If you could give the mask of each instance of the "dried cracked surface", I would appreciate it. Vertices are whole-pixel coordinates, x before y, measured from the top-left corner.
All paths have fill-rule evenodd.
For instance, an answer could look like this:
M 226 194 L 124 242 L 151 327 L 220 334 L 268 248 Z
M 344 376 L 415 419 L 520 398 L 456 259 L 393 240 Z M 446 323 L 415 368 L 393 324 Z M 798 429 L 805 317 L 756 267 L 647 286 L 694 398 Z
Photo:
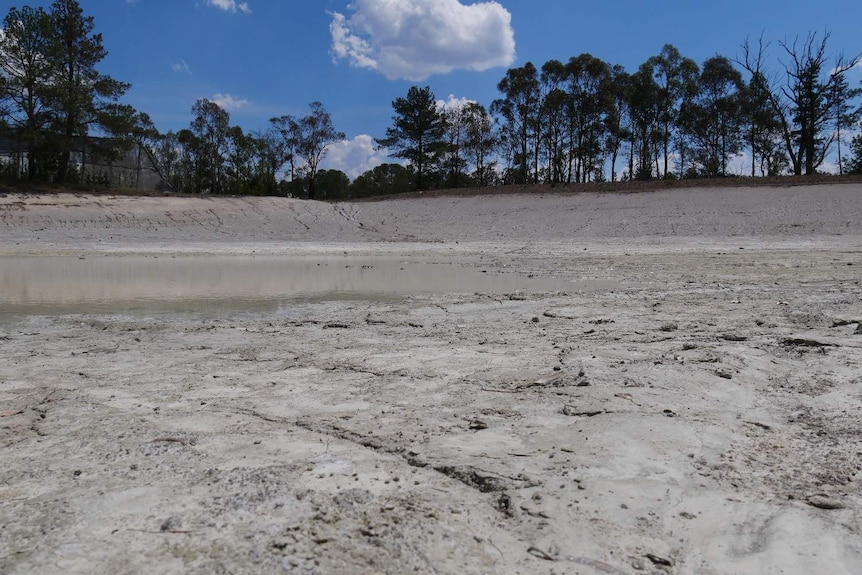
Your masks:
M 1 253 L 8 256 L 149 253 L 385 254 L 464 265 L 494 273 L 572 280 L 571 291 L 425 294 L 384 301 L 296 301 L 281 310 L 211 317 L 68 314 L 5 319 L 0 328 L 0 571 L 7 573 L 490 573 L 675 574 L 858 573 L 862 568 L 862 327 L 862 188 L 855 185 L 805 188 L 423 199 L 334 205 L 275 199 L 183 199 L 8 195 L 0 198 Z

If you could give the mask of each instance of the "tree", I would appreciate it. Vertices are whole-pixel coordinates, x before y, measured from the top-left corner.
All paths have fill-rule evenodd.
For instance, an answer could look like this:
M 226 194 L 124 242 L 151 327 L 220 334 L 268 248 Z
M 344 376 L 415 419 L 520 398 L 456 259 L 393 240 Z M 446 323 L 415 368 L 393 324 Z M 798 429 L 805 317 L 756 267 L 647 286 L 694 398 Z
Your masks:
M 320 161 L 325 157 L 327 147 L 331 144 L 345 139 L 345 134 L 334 129 L 330 114 L 326 111 L 320 102 L 316 101 L 310 104 L 311 113 L 297 121 L 298 129 L 296 133 L 296 153 L 304 161 L 305 172 L 308 182 L 308 199 L 314 200 L 316 195 L 316 183 L 315 179 Z
M 476 184 L 481 187 L 490 185 L 493 175 L 494 163 L 489 161 L 497 143 L 490 118 L 484 106 L 475 102 L 469 102 L 463 110 L 463 116 L 465 127 L 465 152 L 470 159 L 474 168 L 473 177 Z
M 654 80 L 652 67 L 648 62 L 641 65 L 637 72 L 631 76 L 628 106 L 630 112 L 632 128 L 629 161 L 629 177 L 641 180 L 650 180 L 653 173 L 653 152 L 655 147 L 661 140 L 660 121 L 661 107 L 659 87 Z M 633 159 L 636 154 L 638 161 L 636 166 Z
M 629 106 L 631 86 L 631 75 L 626 72 L 622 66 L 614 65 L 611 69 L 605 104 L 606 108 L 605 121 L 605 149 L 610 155 L 610 161 L 611 181 L 616 181 L 616 164 L 623 142 L 631 140 L 630 111 Z
M 522 67 L 508 70 L 504 78 L 499 82 L 497 88 L 505 97 L 493 101 L 491 108 L 492 113 L 501 117 L 506 124 L 505 135 L 514 150 L 514 162 L 517 168 L 515 183 L 526 183 L 531 180 L 530 173 L 531 157 L 533 162 L 533 172 L 532 181 L 538 181 L 538 157 L 540 128 L 539 123 L 540 110 L 542 101 L 538 73 L 537 69 L 530 61 Z
M 697 81 L 696 95 L 682 106 L 680 114 L 681 125 L 693 142 L 694 161 L 700 174 L 709 177 L 726 176 L 729 157 L 738 153 L 742 146 L 742 98 L 743 82 L 741 74 L 733 66 L 730 60 L 722 56 L 715 56 L 705 61 Z
M 224 192 L 223 170 L 228 149 L 230 122 L 229 114 L 214 102 L 203 98 L 197 100 L 192 109 L 193 118 L 190 127 L 190 135 L 186 135 L 186 143 L 195 158 L 195 188 L 198 193 L 220 194 Z
M 802 46 L 798 46 L 798 39 L 791 44 L 784 42 L 779 43 L 791 59 L 784 65 L 788 83 L 780 90 L 789 103 L 789 108 L 785 117 L 785 137 L 796 175 L 801 175 L 803 170 L 806 175 L 813 175 L 823 160 L 833 137 L 821 133 L 831 111 L 830 101 L 831 83 L 823 84 L 819 79 L 826 62 L 826 44 L 828 34 L 817 44 L 816 34 L 809 34 Z
M 566 66 L 566 72 L 571 100 L 570 117 L 570 149 L 567 181 L 572 182 L 572 169 L 574 165 L 575 181 L 580 182 L 589 181 L 591 174 L 599 167 L 597 161 L 602 149 L 602 138 L 605 126 L 602 120 L 604 115 L 608 110 L 609 85 L 611 78 L 611 70 L 608 64 L 590 54 L 582 54 L 569 60 Z
M 300 133 L 300 125 L 296 118 L 290 115 L 283 115 L 283 116 L 271 118 L 270 121 L 272 128 L 277 139 L 280 163 L 276 170 L 279 171 L 285 164 L 289 164 L 289 182 L 287 186 L 289 193 L 294 196 L 298 196 L 302 187 L 297 175 L 297 163 L 299 159 L 297 150 Z
M 541 126 L 542 130 L 538 135 L 542 143 L 543 157 L 547 166 L 543 168 L 545 181 L 549 181 L 553 184 L 562 182 L 565 177 L 565 164 L 570 164 L 570 140 L 567 139 L 570 113 L 572 107 L 571 96 L 566 90 L 566 67 L 558 60 L 554 59 L 547 62 L 542 66 L 539 78 L 542 96 L 539 112 L 540 118 L 536 126 Z
M 649 59 L 648 64 L 652 69 L 657 84 L 658 122 L 660 128 L 659 137 L 662 147 L 664 162 L 664 172 L 658 177 L 668 177 L 669 148 L 675 132 L 679 126 L 679 114 L 682 103 L 694 90 L 694 86 L 698 73 L 697 64 L 691 59 L 682 57 L 677 48 L 670 44 L 666 44 L 659 55 Z
M 171 191 L 177 193 L 187 193 L 191 191 L 191 177 L 193 169 L 191 159 L 185 147 L 178 134 L 172 131 L 168 131 L 156 140 L 152 150 L 153 162 L 163 183 Z
M 862 132 L 853 138 L 850 145 L 851 157 L 847 163 L 848 172 L 853 173 L 862 173 Z M 862 114 L 862 105 L 856 110 L 856 127 L 858 130 L 862 130 L 862 122 L 859 121 Z
M 391 103 L 395 113 L 393 117 L 393 126 L 386 129 L 386 137 L 375 141 L 379 146 L 395 149 L 393 156 L 407 160 L 414 167 L 417 179 L 416 189 L 423 190 L 423 177 L 440 159 L 445 151 L 445 121 L 437 106 L 435 98 L 429 87 L 421 88 L 415 86 L 410 88 L 406 98 L 398 98 Z
M 445 128 L 444 132 L 445 148 L 443 163 L 445 167 L 445 186 L 449 188 L 457 188 L 466 184 L 464 172 L 467 165 L 464 155 L 467 123 L 465 112 L 467 104 L 453 103 L 440 105 L 440 113 L 443 119 Z
M 775 176 L 784 171 L 788 164 L 788 160 L 783 143 L 783 130 L 782 117 L 776 105 L 775 92 L 762 64 L 767 46 L 761 36 L 755 53 L 747 39 L 743 44 L 743 58 L 735 61 L 752 75 L 745 87 L 743 105 L 744 113 L 747 118 L 747 131 L 746 138 L 750 147 L 752 156 L 751 177 L 755 177 L 759 155 L 761 175 Z
M 348 176 L 342 171 L 335 169 L 328 170 L 322 169 L 317 172 L 315 186 L 323 198 L 329 200 L 344 199 L 347 195 L 350 181 Z
M 412 189 L 415 176 L 413 168 L 406 168 L 400 164 L 384 163 L 360 175 L 349 185 L 348 195 L 353 198 L 377 196 L 408 192 Z
M 851 101 L 862 93 L 862 89 L 851 89 L 847 80 L 846 75 L 842 73 L 832 84 L 833 93 L 832 98 L 834 105 L 835 139 L 837 147 L 837 157 L 838 161 L 839 175 L 844 174 L 844 164 L 842 156 L 842 129 L 846 130 L 847 128 L 856 124 L 862 115 L 862 106 L 858 107 L 851 106 Z M 837 69 L 841 69 L 840 65 Z
M 95 67 L 108 55 L 103 47 L 101 34 L 93 33 L 94 25 L 92 16 L 85 16 L 77 0 L 55 0 L 49 11 L 52 33 L 46 54 L 54 67 L 52 86 L 50 91 L 51 109 L 58 137 L 59 159 L 56 178 L 59 183 L 65 183 L 76 139 L 88 136 L 90 128 L 95 127 L 115 133 L 114 124 L 122 121 L 131 108 L 116 105 L 118 100 L 131 86 L 98 72 Z
M 846 72 L 859 62 L 859 56 L 848 60 L 839 56 L 834 63 L 830 73 L 825 74 L 828 61 L 827 46 L 830 35 L 827 31 L 819 40 L 816 33 L 810 33 L 802 43 L 797 37 L 793 42 L 779 42 L 787 57 L 783 64 L 785 81 L 779 86 L 771 86 L 766 93 L 771 107 L 780 124 L 781 136 L 795 175 L 814 175 L 825 159 L 832 144 L 835 140 L 835 134 L 832 130 L 839 101 L 848 96 L 839 86 Z M 742 46 L 744 58 L 741 63 L 753 76 L 758 73 L 767 76 L 758 66 L 764 49 L 762 41 L 756 57 L 747 40 Z
M 28 177 L 32 182 L 44 169 L 42 143 L 44 132 L 50 120 L 48 93 L 54 73 L 51 60 L 47 57 L 48 47 L 52 37 L 51 20 L 43 9 L 26 6 L 21 9 L 12 8 L 4 19 L 3 32 L 0 36 L 0 118 L 7 120 L 9 128 L 16 138 L 19 152 L 26 152 Z
M 224 190 L 228 193 L 235 195 L 259 195 L 264 192 L 264 186 L 261 181 L 259 166 L 261 153 L 261 144 L 254 134 L 244 132 L 240 126 L 230 126 L 227 132 L 227 152 L 225 164 Z
M 266 194 L 276 194 L 278 190 L 277 174 L 284 165 L 286 161 L 286 154 L 281 139 L 279 131 L 272 125 L 269 129 L 255 133 L 254 136 L 258 146 L 259 161 L 258 166 L 258 170 L 261 180 L 261 184 Z
M 135 187 L 138 188 L 140 181 L 140 175 L 143 168 L 143 161 L 145 156 L 153 157 L 153 150 L 156 143 L 159 139 L 160 135 L 152 120 L 148 114 L 135 112 L 128 117 L 130 124 L 125 135 L 122 136 L 125 141 L 125 146 L 132 148 L 135 161 L 136 174 L 135 175 Z
M 851 149 L 852 155 L 847 164 L 847 169 L 849 173 L 859 174 L 862 173 L 862 134 L 861 134 L 854 137 L 851 143 Z M 862 128 L 862 126 L 858 127 Z

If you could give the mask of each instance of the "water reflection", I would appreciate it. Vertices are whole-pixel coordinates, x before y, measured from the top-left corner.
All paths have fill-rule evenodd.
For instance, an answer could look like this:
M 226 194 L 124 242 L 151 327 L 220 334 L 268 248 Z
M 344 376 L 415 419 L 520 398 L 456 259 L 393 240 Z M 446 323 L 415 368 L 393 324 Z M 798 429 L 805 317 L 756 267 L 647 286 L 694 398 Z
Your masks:
M 448 264 L 408 263 L 391 258 L 243 256 L 180 256 L 176 257 L 130 256 L 85 257 L 0 257 L 0 313 L 17 314 L 187 312 L 274 311 L 290 301 L 367 300 L 401 299 L 405 296 L 435 293 L 506 293 L 518 291 L 551 291 L 569 289 L 572 284 L 559 280 L 522 277 L 514 274 L 483 273 L 479 270 Z

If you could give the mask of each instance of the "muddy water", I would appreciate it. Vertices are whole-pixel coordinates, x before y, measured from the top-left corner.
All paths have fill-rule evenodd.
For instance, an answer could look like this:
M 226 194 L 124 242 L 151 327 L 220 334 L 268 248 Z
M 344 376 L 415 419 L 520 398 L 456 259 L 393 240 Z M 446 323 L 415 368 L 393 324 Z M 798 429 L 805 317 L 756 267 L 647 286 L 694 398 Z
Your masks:
M 487 272 L 454 264 L 410 263 L 393 258 L 216 256 L 90 256 L 86 257 L 0 257 L 0 315 L 7 316 L 83 313 L 195 313 L 220 314 L 249 311 L 276 311 L 290 303 L 338 300 L 386 300 L 431 293 L 499 293 L 571 290 L 575 284 L 560 280 Z

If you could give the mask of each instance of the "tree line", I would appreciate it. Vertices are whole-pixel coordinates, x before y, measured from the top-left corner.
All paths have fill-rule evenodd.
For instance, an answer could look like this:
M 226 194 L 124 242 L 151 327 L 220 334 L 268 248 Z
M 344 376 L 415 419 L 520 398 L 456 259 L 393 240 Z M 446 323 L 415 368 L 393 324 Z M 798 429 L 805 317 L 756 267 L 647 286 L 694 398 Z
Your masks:
M 743 153 L 748 159 L 751 176 L 814 175 L 832 152 L 837 152 L 839 172 L 862 172 L 862 134 L 853 137 L 849 152 L 841 147 L 848 133 L 861 129 L 860 89 L 849 86 L 846 74 L 860 59 L 829 56 L 827 32 L 776 44 L 743 42 L 738 60 L 716 55 L 699 64 L 668 44 L 632 72 L 588 54 L 508 69 L 496 87 L 501 95 L 486 107 L 474 101 L 443 105 L 428 87 L 415 86 L 393 102 L 392 124 L 376 142 L 404 163 L 384 163 L 350 181 L 342 171 L 319 169 L 330 145 L 345 139 L 320 101 L 311 103 L 307 115 L 273 117 L 265 129 L 247 132 L 231 123 L 228 111 L 206 98 L 193 103 L 189 127 L 161 134 L 148 115 L 120 102 L 130 85 L 100 73 L 96 67 L 107 54 L 93 21 L 75 0 L 55 0 L 47 11 L 40 8 L 12 8 L 5 17 L 0 42 L 0 137 L 14 157 L 3 166 L 6 178 L 74 184 L 84 176 L 74 168 L 76 153 L 118 157 L 135 147 L 139 163 L 147 156 L 167 189 L 179 193 L 285 195 L 326 199 L 354 198 L 422 189 L 541 183 L 556 184 L 624 180 L 734 176 L 730 163 Z M 770 50 L 780 52 L 780 69 L 770 69 L 765 65 Z
M 839 172 L 859 171 L 862 164 L 862 136 L 854 137 L 850 161 L 841 147 L 843 133 L 858 128 L 862 110 L 856 102 L 862 90 L 851 88 L 845 75 L 860 59 L 828 58 L 827 47 L 829 35 L 810 34 L 803 40 L 778 43 L 786 62 L 780 71 L 768 71 L 764 64 L 768 44 L 744 42 L 741 59 L 735 62 L 725 56 L 715 55 L 699 65 L 668 44 L 633 73 L 585 53 L 565 61 L 550 60 L 538 68 L 530 62 L 508 70 L 497 86 L 501 96 L 492 102 L 489 110 L 475 103 L 456 110 L 440 109 L 429 89 L 412 88 L 406 97 L 394 101 L 394 125 L 378 143 L 396 149 L 395 155 L 408 161 L 418 172 L 417 187 L 429 184 L 423 171 L 442 170 L 435 182 L 454 186 L 469 185 L 546 183 L 555 184 L 627 179 L 730 177 L 732 160 L 745 152 L 749 159 L 751 176 L 814 175 L 837 147 Z

